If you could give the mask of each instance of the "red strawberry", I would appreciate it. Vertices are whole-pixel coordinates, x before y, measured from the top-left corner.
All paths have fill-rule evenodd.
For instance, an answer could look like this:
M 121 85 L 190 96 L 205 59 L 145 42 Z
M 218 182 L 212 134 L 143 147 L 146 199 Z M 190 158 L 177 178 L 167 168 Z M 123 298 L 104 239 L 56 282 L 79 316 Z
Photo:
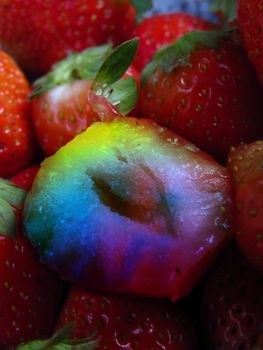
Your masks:
M 39 165 L 34 165 L 20 172 L 11 178 L 11 180 L 14 184 L 27 191 L 30 190 L 31 186 L 38 171 L 40 167 Z
M 139 105 L 142 117 L 148 117 L 162 125 L 167 126 L 179 134 L 187 138 L 220 160 L 224 160 L 229 150 L 230 146 L 238 144 L 243 141 L 250 142 L 263 134 L 262 121 L 262 90 L 250 65 L 243 50 L 229 38 L 231 30 L 226 29 L 216 32 L 194 32 L 187 34 L 173 44 L 157 52 L 154 59 L 146 68 L 143 75 Z
M 257 71 L 260 82 L 263 84 L 263 10 L 263 0 L 238 0 L 238 23 L 241 34 L 245 48 L 248 54 L 249 58 L 254 65 Z
M 250 267 L 240 252 L 234 247 L 230 247 L 222 256 L 210 273 L 206 283 L 201 311 L 201 315 L 203 322 L 207 343 L 209 350 L 249 350 L 263 326 L 263 275 Z
M 106 349 L 110 350 L 125 349 L 135 350 L 148 349 L 183 350 L 193 350 L 197 347 L 193 329 L 180 307 L 171 303 L 161 300 L 157 301 L 148 299 L 143 299 L 111 295 L 97 294 L 77 288 L 72 288 L 62 310 L 58 324 L 59 327 L 72 322 L 76 322 L 76 327 L 73 333 L 73 339 L 78 338 L 83 338 L 95 333 L 99 340 L 98 350 Z
M 24 225 L 26 233 L 41 256 L 41 260 L 60 274 L 66 280 L 84 287 L 105 291 L 118 292 L 156 297 L 168 297 L 174 301 L 187 295 L 213 262 L 219 252 L 232 236 L 232 192 L 228 171 L 196 147 L 172 132 L 155 124 L 150 120 L 144 120 L 122 117 L 109 122 L 96 122 L 84 132 L 43 162 L 32 189 L 28 195 L 24 211 Z
M 171 14 L 165 14 L 157 15 L 147 18 L 136 27 L 132 33 L 131 37 L 138 37 L 140 40 L 139 48 L 134 63 L 136 67 L 140 70 L 144 68 L 159 48 L 163 46 L 171 43 L 183 36 L 185 34 L 194 30 L 207 30 L 212 29 L 214 25 L 200 18 L 184 13 L 173 13 Z
M 32 111 L 32 116 L 33 122 L 39 143 L 44 151 L 45 155 L 51 155 L 59 148 L 68 142 L 94 122 L 100 120 L 109 120 L 118 115 L 118 112 L 125 114 L 134 107 L 137 96 L 136 85 L 132 76 L 137 80 L 137 87 L 139 84 L 137 71 L 131 66 L 125 75 L 124 73 L 131 63 L 137 48 L 137 40 L 133 40 L 123 44 L 113 51 L 109 45 L 102 46 L 88 49 L 78 54 L 72 55 L 54 66 L 53 70 L 47 75 L 37 81 L 35 85 L 35 91 L 33 92 Z M 115 113 L 105 114 L 105 109 L 109 111 L 110 107 L 108 101 L 116 107 Z M 94 91 L 98 90 L 99 97 L 91 96 Z M 114 82 L 120 78 L 124 74 L 124 79 L 118 82 Z
M 52 330 L 53 325 L 61 304 L 63 295 L 63 284 L 56 276 L 40 263 L 30 244 L 22 234 L 20 226 L 20 212 L 26 192 L 19 188 L 4 180 L 0 180 L 0 218 L 3 218 L 0 222 L 0 329 L 0 348 L 4 349 L 35 338 L 44 338 L 49 336 Z M 30 183 L 29 177 L 19 176 L 25 186 L 29 187 Z M 16 232 L 16 238 L 8 237 Z M 15 217 L 17 217 L 17 223 L 15 223 Z
M 263 141 L 259 141 L 248 145 L 241 145 L 235 149 L 233 148 L 229 156 L 228 165 L 235 187 L 235 198 L 236 210 L 235 221 L 237 233 L 236 238 L 240 247 L 252 265 L 262 271 L 263 271 Z
M 135 10 L 129 0 L 89 0 L 63 1 L 65 0 L 52 1 L 32 0 L 28 3 L 23 0 L 14 0 L 10 1 L 1 1 L 0 6 L 0 40 L 2 49 L 10 53 L 25 70 L 42 73 L 49 70 L 52 65 L 74 51 L 80 51 L 88 47 L 99 45 L 109 42 L 116 44 L 120 43 L 127 38 L 133 27 L 136 15 Z
M 28 95 L 30 94 L 30 88 L 28 83 L 23 74 L 13 60 L 6 54 L 0 51 L 0 176 L 4 177 L 11 176 L 22 168 L 26 166 L 31 160 L 33 152 L 33 142 L 32 138 L 29 118 L 30 106 L 28 99 Z

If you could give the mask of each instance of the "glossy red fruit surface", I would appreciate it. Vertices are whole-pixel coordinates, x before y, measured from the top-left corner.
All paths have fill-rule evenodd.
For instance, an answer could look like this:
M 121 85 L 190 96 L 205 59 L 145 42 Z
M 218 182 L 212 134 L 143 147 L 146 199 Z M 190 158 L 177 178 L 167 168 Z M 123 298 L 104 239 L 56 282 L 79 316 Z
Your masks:
M 89 337 L 94 331 L 99 340 L 98 350 L 106 349 L 110 350 L 125 349 L 133 350 L 150 349 L 181 350 L 196 350 L 197 348 L 195 332 L 184 311 L 180 306 L 161 300 L 157 301 L 148 299 L 102 294 L 97 294 L 73 287 L 70 291 L 67 299 L 61 312 L 57 327 L 61 327 L 74 321 L 76 325 L 73 335 L 73 339 Z
M 148 120 L 121 117 L 109 122 L 96 122 L 42 163 L 32 190 L 27 197 L 24 213 L 24 222 L 27 234 L 44 262 L 66 279 L 72 283 L 99 290 L 168 298 L 175 300 L 187 295 L 209 267 L 219 252 L 232 236 L 232 193 L 228 171 L 186 140 Z
M 236 208 L 235 215 L 236 239 L 242 251 L 253 266 L 263 272 L 263 141 L 259 141 L 248 145 L 241 145 L 231 151 L 228 160 L 228 165 L 235 187 L 235 206 Z
M 0 234 L 0 347 L 4 349 L 29 340 L 43 338 L 50 336 L 55 321 L 62 301 L 63 294 L 62 283 L 55 274 L 51 272 L 39 262 L 37 257 L 28 241 L 18 232 L 15 240 Z
M 40 167 L 39 165 L 34 165 L 18 173 L 14 176 L 11 179 L 12 182 L 21 188 L 28 191 L 31 187 L 35 177 Z
M 218 49 L 204 49 L 193 52 L 190 57 L 189 62 L 186 66 L 178 67 L 170 73 L 165 73 L 162 69 L 158 69 L 142 83 L 139 105 L 142 116 L 152 119 L 158 123 L 167 127 L 195 143 L 201 148 L 219 160 L 224 161 L 231 146 L 235 146 L 243 141 L 253 141 L 263 133 L 262 124 L 262 90 L 257 81 L 256 76 L 242 48 L 228 41 Z
M 1 220 L 7 220 L 11 217 L 6 214 L 6 207 L 11 205 L 16 217 L 17 222 L 10 226 L 8 232 L 0 231 L 0 349 L 7 349 L 18 344 L 29 340 L 46 338 L 50 336 L 63 299 L 64 291 L 63 283 L 56 274 L 50 271 L 43 265 L 39 261 L 37 256 L 29 242 L 24 236 L 22 232 L 20 216 L 23 205 L 22 199 L 17 202 L 14 198 L 17 194 L 17 189 L 7 188 L 12 184 L 0 183 L 0 213 Z M 13 182 L 23 189 L 30 189 L 36 173 L 38 170 L 38 166 L 34 166 L 21 172 L 12 178 Z M 15 237 L 7 236 L 14 229 Z M 2 223 L 0 220 L 0 225 L 2 228 Z
M 32 118 L 37 138 L 45 155 L 48 156 L 53 154 L 62 146 L 71 140 L 77 135 L 82 132 L 94 122 L 99 121 L 110 120 L 119 115 L 106 99 L 95 95 L 91 96 L 91 87 L 93 82 L 90 80 L 77 80 L 70 83 L 54 87 L 36 98 L 32 99 Z M 122 79 L 134 78 L 139 89 L 139 74 L 134 66 L 130 66 Z
M 0 54 L 0 176 L 5 177 L 11 176 L 29 164 L 32 158 L 34 151 L 34 146 L 31 127 L 30 116 L 30 104 L 28 98 L 31 91 L 29 84 L 22 72 L 10 56 L 1 51 Z
M 115 45 L 125 40 L 128 36 L 133 27 L 136 15 L 135 10 L 128 0 L 92 0 L 62 1 L 64 0 L 52 1 L 32 0 L 28 3 L 23 0 L 2 0 L 0 3 L 0 39 L 2 49 L 10 53 L 26 71 L 42 73 L 47 72 L 53 64 L 66 56 L 71 52 L 76 51 L 80 51 L 88 47 L 99 45 L 112 41 Z
M 139 48 L 135 59 L 134 64 L 141 71 L 148 63 L 158 49 L 163 46 L 171 43 L 178 39 L 185 34 L 194 30 L 208 30 L 214 28 L 213 24 L 195 16 L 184 13 L 174 13 L 170 14 L 155 15 L 145 19 L 133 30 L 131 37 L 138 37 L 140 40 Z
M 248 350 L 253 349 L 252 345 L 256 339 L 258 334 L 262 328 L 263 300 L 263 275 L 251 267 L 237 248 L 233 246 L 227 249 L 222 255 L 212 270 L 211 270 L 206 283 L 201 311 L 201 315 L 207 342 L 208 349 L 219 350 Z
M 238 0 L 238 23 L 241 34 L 245 48 L 247 52 L 249 58 L 255 67 L 257 71 L 259 80 L 263 85 L 263 9 L 263 0 Z

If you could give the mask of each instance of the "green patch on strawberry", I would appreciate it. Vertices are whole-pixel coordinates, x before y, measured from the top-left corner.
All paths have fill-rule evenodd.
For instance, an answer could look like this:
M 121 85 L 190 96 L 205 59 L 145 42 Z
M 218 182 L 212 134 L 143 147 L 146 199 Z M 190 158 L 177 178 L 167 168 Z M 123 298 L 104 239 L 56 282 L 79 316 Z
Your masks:
M 132 5 L 133 5 L 136 10 L 137 15 L 137 19 L 139 20 L 141 19 L 143 14 L 148 11 L 152 9 L 153 4 L 152 0 L 142 0 L 144 1 L 138 0 L 131 0 Z
M 90 48 L 80 53 L 75 53 L 70 54 L 67 58 L 59 62 L 53 66 L 52 70 L 48 74 L 41 78 L 36 81 L 34 85 L 34 90 L 31 95 L 31 98 L 38 96 L 56 86 L 66 84 L 71 82 L 77 79 L 94 79 L 95 76 L 103 62 L 108 56 L 112 52 L 112 48 L 110 44 Z
M 138 107 L 141 117 L 152 119 L 160 125 L 167 127 L 191 141 L 224 164 L 230 147 L 242 143 L 247 143 L 257 139 L 262 139 L 262 92 L 253 69 L 250 65 L 247 56 L 242 47 L 235 39 L 235 29 L 227 26 L 219 31 L 201 32 L 192 32 L 182 37 L 170 45 L 160 49 L 143 72 Z
M 97 348 L 98 342 L 97 340 L 92 340 L 92 338 L 87 338 L 80 340 L 71 340 L 69 339 L 74 329 L 74 325 L 70 324 L 61 329 L 53 335 L 50 339 L 44 340 L 36 340 L 32 341 L 27 344 L 23 344 L 17 347 L 17 350 L 92 350 Z
M 218 14 L 225 22 L 234 21 L 237 17 L 237 0 L 216 0 L 212 7 L 211 6 L 211 11 Z
M 51 335 L 56 318 L 64 297 L 64 283 L 40 262 L 32 247 L 24 236 L 21 227 L 21 212 L 23 205 L 26 192 L 22 188 L 21 190 L 10 182 L 0 179 L 0 287 L 0 349 L 14 349 L 18 344 L 25 343 L 34 339 L 46 339 Z M 39 167 L 35 166 L 25 170 L 11 179 L 19 186 L 29 190 Z M 15 239 L 11 238 L 15 235 Z
M 146 78 L 150 76 L 160 67 L 166 74 L 170 73 L 178 67 L 188 65 L 191 53 L 201 49 L 208 48 L 215 49 L 219 47 L 222 40 L 228 38 L 233 33 L 233 29 L 227 26 L 226 26 L 219 31 L 194 31 L 186 34 L 178 40 L 173 43 L 169 45 L 165 46 L 157 51 L 152 60 L 146 67 L 143 72 L 142 77 L 142 82 L 144 82 Z
M 135 80 L 132 77 L 124 80 L 119 80 L 124 74 L 130 66 L 138 48 L 138 39 L 134 39 L 124 43 L 115 49 L 102 65 L 98 71 L 91 87 L 91 91 L 98 95 L 103 96 L 118 109 L 119 112 L 124 115 L 130 112 L 135 106 L 137 99 L 137 89 Z
M 138 98 L 136 82 L 132 77 L 126 80 L 118 81 L 125 73 L 131 64 L 137 50 L 138 44 L 138 39 L 133 39 L 122 44 L 113 51 L 111 45 L 107 45 L 91 48 L 79 53 L 73 54 L 64 60 L 54 65 L 52 71 L 45 76 L 37 80 L 34 85 L 34 90 L 30 98 L 34 98 L 57 86 L 71 83 L 77 80 L 93 80 L 91 91 L 100 96 L 104 97 L 117 108 L 120 113 L 125 115 L 133 109 Z
M 16 209 L 21 209 L 23 203 L 27 192 L 8 181 L 0 178 L 0 232 L 7 236 L 13 237 L 16 231 L 16 215 L 15 213 Z
M 155 349 L 176 350 L 196 350 L 197 346 L 196 344 L 197 340 L 194 327 L 188 318 L 186 312 L 179 303 L 172 303 L 163 299 L 156 300 L 148 298 L 135 297 L 112 294 L 91 292 L 77 287 L 72 287 L 69 292 L 60 314 L 57 324 L 58 329 L 73 321 L 75 325 L 71 338 L 76 339 L 89 336 L 96 330 L 96 335 L 99 339 L 99 345 L 98 349 L 117 350 L 129 349 L 130 350 L 151 350 Z

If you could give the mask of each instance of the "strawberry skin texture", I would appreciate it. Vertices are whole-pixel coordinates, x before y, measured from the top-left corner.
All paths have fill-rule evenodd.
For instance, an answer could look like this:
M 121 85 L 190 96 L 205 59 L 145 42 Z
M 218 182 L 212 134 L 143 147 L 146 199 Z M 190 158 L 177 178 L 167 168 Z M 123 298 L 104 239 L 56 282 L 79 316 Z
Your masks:
M 39 165 L 34 165 L 20 172 L 11 178 L 11 181 L 18 186 L 23 189 L 27 191 L 30 190 L 31 186 L 38 171 L 40 167 Z
M 47 270 L 47 268 L 40 264 L 30 245 L 20 232 L 18 232 L 15 240 L 6 237 L 0 233 L 0 336 L 0 345 L 1 349 L 16 345 L 21 342 L 50 336 L 52 329 L 54 323 L 62 301 L 63 292 L 62 283 L 55 274 Z
M 91 85 L 91 81 L 81 80 L 65 85 L 56 87 L 36 98 L 32 102 L 32 118 L 38 141 L 46 156 L 53 154 L 58 149 L 69 141 L 82 131 L 93 122 L 98 120 L 98 116 L 89 104 L 89 93 Z
M 163 46 L 173 42 L 185 34 L 194 30 L 209 30 L 215 27 L 213 24 L 200 18 L 184 13 L 173 13 L 171 14 L 167 14 L 157 15 L 147 18 L 133 30 L 131 37 L 138 37 L 140 41 L 139 47 L 135 58 L 134 63 L 138 70 L 142 70 L 147 64 L 153 56 L 157 49 Z
M 101 1 L 93 0 L 61 1 L 49 1 L 35 0 L 28 2 L 21 0 L 10 0 L 0 2 L 0 36 L 1 46 L 3 50 L 9 52 L 26 71 L 42 73 L 48 71 L 53 64 L 66 56 L 73 51 L 80 51 L 88 47 L 94 46 L 110 42 L 117 44 L 125 40 L 128 36 L 133 27 L 136 14 L 134 9 L 128 0 L 107 0 Z
M 180 307 L 166 301 L 160 300 L 141 299 L 137 298 L 112 295 L 97 294 L 73 287 L 69 293 L 68 298 L 62 310 L 57 328 L 73 322 L 77 323 L 72 336 L 73 339 L 89 337 L 94 331 L 99 340 L 98 350 L 106 349 L 110 350 L 125 349 L 133 350 L 148 349 L 183 350 L 193 350 L 197 348 L 194 330 Z
M 263 301 L 263 275 L 249 266 L 247 262 L 240 252 L 235 246 L 231 246 L 223 254 L 208 276 L 205 287 L 201 310 L 201 314 L 208 347 L 208 349 L 219 350 L 247 350 L 252 349 L 251 347 L 262 327 Z
M 32 118 L 37 138 L 45 155 L 49 156 L 53 154 L 61 147 L 74 138 L 75 136 L 83 131 L 94 122 L 101 120 L 109 120 L 102 114 L 98 113 L 93 109 L 93 105 L 90 103 L 89 94 L 92 82 L 85 80 L 79 80 L 72 83 L 62 86 L 55 87 L 32 101 Z M 100 104 L 107 104 L 106 100 L 100 98 Z
M 31 123 L 29 118 L 30 110 L 30 104 L 28 98 L 28 96 L 31 91 L 28 83 L 23 74 L 13 60 L 6 54 L 0 51 L 0 176 L 5 177 L 11 176 L 30 163 L 33 153 L 33 140 L 31 128 Z
M 260 82 L 263 84 L 263 0 L 238 0 L 238 23 L 241 34 L 245 48 L 248 54 L 249 58 L 254 65 L 257 71 Z
M 263 149 L 263 141 L 256 141 L 250 144 L 242 144 L 231 148 L 228 158 L 228 169 L 231 175 L 232 181 L 236 189 L 240 184 L 244 183 L 248 179 L 253 178 L 259 175 L 262 171 Z
M 242 145 L 232 150 L 229 156 L 229 169 L 235 185 L 235 202 L 236 212 L 235 217 L 236 235 L 236 239 L 242 251 L 253 266 L 263 272 L 263 186 L 263 141 L 259 141 L 248 145 Z
M 204 49 L 193 52 L 187 66 L 179 67 L 168 74 L 159 69 L 151 76 L 147 78 L 142 86 L 139 101 L 139 107 L 142 117 L 150 118 L 162 125 L 168 127 L 197 145 L 202 149 L 221 161 L 225 161 L 226 156 L 231 146 L 244 142 L 249 142 L 255 140 L 263 133 L 262 126 L 262 106 L 261 102 L 262 90 L 256 79 L 255 74 L 246 57 L 245 52 L 238 46 L 230 42 L 225 42 L 220 49 Z
M 66 280 L 84 287 L 105 291 L 169 298 L 175 301 L 187 295 L 213 262 L 219 252 L 232 237 L 232 191 L 228 172 L 208 156 L 182 138 L 148 120 L 120 117 L 111 122 L 95 123 L 84 132 L 43 162 L 32 190 L 28 195 L 24 211 L 24 224 L 26 233 L 46 264 L 59 273 Z M 63 246 L 57 237 L 63 231 Z M 80 199 L 84 192 L 85 200 Z M 52 197 L 52 203 L 46 200 Z M 168 153 L 170 158 L 164 157 Z
M 64 286 L 61 280 L 57 276 L 38 261 L 38 258 L 27 239 L 23 235 L 19 224 L 15 240 L 0 233 L 0 348 L 5 349 L 25 341 L 42 338 L 50 336 L 62 302 L 64 294 Z M 11 179 L 16 185 L 26 190 L 30 189 L 39 167 L 37 164 L 19 173 Z M 19 211 L 17 211 L 18 220 L 20 216 Z
M 77 80 L 71 83 L 55 87 L 32 100 L 32 118 L 38 141 L 45 155 L 49 156 L 53 154 L 62 146 L 74 138 L 75 136 L 83 131 L 94 122 L 102 120 L 110 120 L 112 117 L 103 112 L 99 113 L 98 109 L 94 110 L 94 106 L 90 99 L 90 89 L 93 81 L 85 80 Z M 135 67 L 130 66 L 123 78 L 134 78 L 139 88 L 139 74 Z M 95 100 L 94 104 L 100 104 L 100 108 L 108 110 L 110 107 L 105 99 L 101 98 L 99 102 Z M 114 112 L 114 117 L 116 116 Z

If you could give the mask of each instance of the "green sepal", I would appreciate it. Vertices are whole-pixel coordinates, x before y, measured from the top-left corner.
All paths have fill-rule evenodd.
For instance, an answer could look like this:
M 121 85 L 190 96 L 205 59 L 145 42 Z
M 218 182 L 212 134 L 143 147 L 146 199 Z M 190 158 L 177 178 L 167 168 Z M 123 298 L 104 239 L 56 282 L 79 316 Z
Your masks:
M 155 54 L 153 58 L 150 62 L 145 68 L 142 74 L 142 84 L 146 78 L 152 75 L 157 69 L 161 68 L 164 72 L 168 74 L 178 67 L 188 65 L 191 54 L 196 51 L 201 49 L 208 48 L 215 49 L 219 47 L 222 39 L 226 39 L 230 37 L 234 30 L 234 29 L 227 26 L 217 31 L 194 31 L 186 34 L 175 42 L 169 45 L 163 47 L 158 50 Z
M 13 237 L 15 236 L 17 224 L 15 210 L 17 209 L 21 209 L 26 197 L 26 191 L 18 187 L 9 181 L 0 178 L 0 233 L 5 235 L 9 237 Z
M 153 5 L 153 1 L 151 0 L 131 0 L 131 2 L 136 11 L 137 15 L 137 21 L 141 19 L 144 13 L 152 9 Z
M 49 339 L 45 340 L 33 340 L 26 344 L 19 345 L 16 349 L 19 350 L 92 350 L 97 348 L 98 344 L 98 340 L 92 340 L 91 338 L 87 338 L 79 340 L 71 340 L 69 339 L 72 333 L 74 328 L 74 324 L 70 324 L 61 329 L 56 333 Z
M 123 80 L 119 80 L 116 82 L 110 85 L 110 87 L 104 90 L 103 95 L 113 106 L 115 106 L 121 115 L 127 115 L 134 107 L 136 103 L 138 97 L 138 93 L 136 83 L 133 78 L 128 78 Z
M 237 17 L 237 0 L 215 0 L 215 1 L 214 5 L 210 8 L 210 11 L 214 13 L 218 13 L 222 14 L 224 23 L 225 22 L 230 22 L 234 21 Z
M 132 63 L 134 57 L 138 47 L 138 39 L 135 38 L 122 44 L 113 51 L 101 66 L 93 82 L 91 89 L 96 95 L 103 96 L 118 109 L 119 113 L 124 115 L 130 112 L 134 107 L 137 101 L 138 93 L 135 80 L 131 78 L 119 80 L 124 74 Z
M 109 44 L 107 44 L 102 46 L 94 47 L 87 49 L 79 53 L 73 53 L 63 60 L 55 64 L 50 72 L 36 81 L 33 86 L 33 91 L 30 97 L 34 98 L 38 96 L 56 86 L 69 83 L 79 79 L 83 79 L 92 80 L 96 75 L 100 67 L 104 61 L 109 55 L 112 51 L 112 46 Z
M 104 62 L 97 73 L 93 83 L 93 87 L 96 85 L 109 85 L 115 82 L 122 77 L 132 63 L 134 57 L 138 47 L 138 42 L 140 41 L 136 38 L 129 41 L 127 41 L 122 44 L 115 49 Z

